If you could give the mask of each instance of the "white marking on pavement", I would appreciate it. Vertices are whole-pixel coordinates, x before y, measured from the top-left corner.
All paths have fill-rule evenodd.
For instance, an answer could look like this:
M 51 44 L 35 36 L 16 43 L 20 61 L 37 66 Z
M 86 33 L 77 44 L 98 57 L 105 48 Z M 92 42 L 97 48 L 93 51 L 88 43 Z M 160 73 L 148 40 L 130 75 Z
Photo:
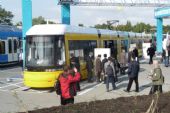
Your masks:
M 0 87 L 0 89 L 5 88 L 11 86 L 19 86 L 16 84 L 20 84 L 24 82 L 19 82 L 14 84 L 10 83 L 6 83 L 6 84 L 10 84 L 2 87 Z M 20 87 L 21 87 L 21 86 L 20 85 Z
M 101 84 L 98 84 L 90 88 L 79 93 L 78 95 L 82 95 L 90 91 L 103 84 L 104 83 L 99 83 Z

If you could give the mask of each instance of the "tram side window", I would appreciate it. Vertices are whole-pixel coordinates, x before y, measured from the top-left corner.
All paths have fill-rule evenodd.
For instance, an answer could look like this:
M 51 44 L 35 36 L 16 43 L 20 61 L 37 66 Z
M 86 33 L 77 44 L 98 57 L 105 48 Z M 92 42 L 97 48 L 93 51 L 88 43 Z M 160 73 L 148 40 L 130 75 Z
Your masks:
M 5 41 L 0 41 L 0 54 L 5 54 Z
M 136 47 L 136 41 L 132 39 L 130 42 L 130 48 L 134 49 L 132 48 Z
M 63 66 L 65 63 L 65 59 L 66 61 L 65 56 L 65 46 L 64 41 L 62 36 L 60 37 L 58 38 L 60 39 L 56 39 L 56 43 L 55 48 L 56 46 L 55 53 L 55 58 L 56 64 L 55 65 L 59 66 Z
M 138 44 L 138 48 L 141 49 L 142 49 L 142 47 L 143 41 L 141 40 L 139 40 Z
M 121 45 L 122 49 L 126 50 L 124 51 L 127 52 L 128 52 L 128 40 L 121 40 Z
M 12 40 L 10 38 L 8 41 L 8 52 L 11 53 L 12 53 Z
M 72 53 L 76 56 L 74 57 L 78 57 L 80 61 L 81 60 L 85 60 L 85 59 L 90 52 L 93 52 L 94 55 L 94 48 L 98 47 L 97 46 L 97 42 L 95 41 L 88 41 L 84 40 L 80 41 L 76 40 L 77 41 L 69 41 L 69 51 L 70 55 Z
M 17 46 L 18 44 L 16 39 L 14 39 L 14 53 L 17 53 L 17 49 L 18 47 Z

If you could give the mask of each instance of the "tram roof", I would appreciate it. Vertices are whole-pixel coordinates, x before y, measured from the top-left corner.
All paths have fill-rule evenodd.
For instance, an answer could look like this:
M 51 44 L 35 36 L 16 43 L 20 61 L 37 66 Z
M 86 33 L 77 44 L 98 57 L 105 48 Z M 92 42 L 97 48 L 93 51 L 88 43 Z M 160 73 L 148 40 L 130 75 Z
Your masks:
M 82 27 L 73 26 L 61 24 L 46 24 L 42 25 L 36 25 L 31 28 L 27 31 L 26 35 L 64 35 L 66 33 L 70 33 L 85 34 L 94 34 L 96 35 L 100 33 L 102 35 L 117 35 L 117 32 L 116 31 L 108 30 L 98 29 L 94 28 Z
M 22 37 L 22 30 L 18 28 L 15 26 L 6 25 L 0 24 L 0 37 L 7 37 L 11 36 Z
M 4 25 L 0 24 L 0 32 L 21 32 L 21 29 L 17 28 L 16 26 Z

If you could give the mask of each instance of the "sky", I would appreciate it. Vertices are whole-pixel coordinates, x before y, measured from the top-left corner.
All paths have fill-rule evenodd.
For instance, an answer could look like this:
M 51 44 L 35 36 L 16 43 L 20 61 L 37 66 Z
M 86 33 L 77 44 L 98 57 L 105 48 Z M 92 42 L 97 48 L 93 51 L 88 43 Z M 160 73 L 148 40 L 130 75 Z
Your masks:
M 127 21 L 131 21 L 132 24 L 136 24 L 138 22 L 143 22 L 149 24 L 156 25 L 156 20 L 154 17 L 154 9 L 156 8 L 150 7 L 126 7 L 114 6 L 116 7 L 110 6 L 104 6 L 106 7 L 100 6 L 71 6 L 71 25 L 75 25 L 82 24 L 85 26 L 93 26 L 97 24 L 107 23 L 105 22 L 108 20 L 119 20 L 119 23 L 118 23 L 114 25 L 122 24 L 126 24 Z M 41 16 L 48 20 L 54 21 L 58 23 L 61 23 L 61 6 L 57 4 L 56 0 L 32 0 L 32 17 L 34 18 L 40 16 Z M 22 21 L 22 16 L 21 1 L 23 0 L 0 0 L 1 7 L 7 9 L 5 10 L 11 11 L 14 15 L 13 22 L 16 23 L 20 21 Z M 164 19 L 164 25 L 170 24 L 170 19 Z

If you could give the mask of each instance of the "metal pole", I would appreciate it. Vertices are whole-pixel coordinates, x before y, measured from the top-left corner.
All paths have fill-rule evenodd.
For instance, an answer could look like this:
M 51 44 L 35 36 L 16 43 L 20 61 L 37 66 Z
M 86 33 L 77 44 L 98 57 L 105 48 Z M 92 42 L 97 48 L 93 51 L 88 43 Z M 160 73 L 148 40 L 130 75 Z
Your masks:
M 66 24 L 70 25 L 70 4 L 62 4 L 61 6 L 61 10 L 62 14 L 61 12 L 62 20 L 62 24 Z
M 26 33 L 28 30 L 32 25 L 32 1 L 30 0 L 22 0 L 22 34 L 23 48 L 23 70 L 25 67 L 25 56 L 26 50 L 25 52 L 26 46 L 26 38 L 25 40 L 26 36 Z
M 158 53 L 162 53 L 162 38 L 163 28 L 162 24 L 163 22 L 162 18 L 157 18 L 157 35 L 156 39 L 157 39 L 156 43 L 157 47 L 157 51 Z

